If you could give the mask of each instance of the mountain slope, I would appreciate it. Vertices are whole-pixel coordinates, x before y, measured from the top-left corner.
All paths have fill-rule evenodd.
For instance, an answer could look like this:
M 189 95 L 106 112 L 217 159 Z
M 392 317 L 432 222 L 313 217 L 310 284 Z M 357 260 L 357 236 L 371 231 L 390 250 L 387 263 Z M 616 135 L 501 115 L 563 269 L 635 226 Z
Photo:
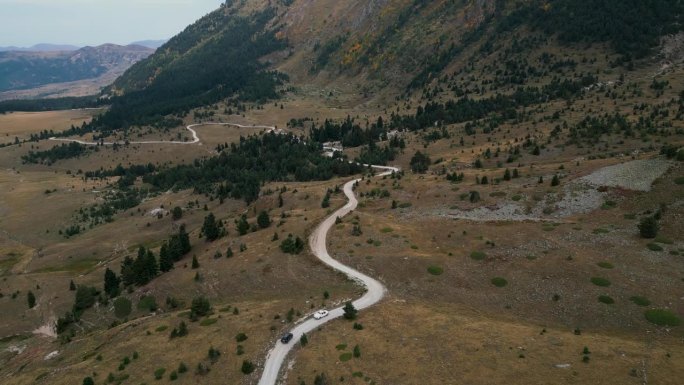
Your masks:
M 213 103 L 231 97 L 262 101 L 277 96 L 275 88 L 283 78 L 266 73 L 267 65 L 289 76 L 294 86 L 314 85 L 319 89 L 324 86 L 358 88 L 364 89 L 364 94 L 412 94 L 455 67 L 462 68 L 475 50 L 490 50 L 512 35 L 523 37 L 536 34 L 552 45 L 576 50 L 596 44 L 613 56 L 612 66 L 629 65 L 652 54 L 661 36 L 682 31 L 681 17 L 684 6 L 681 0 L 637 1 L 603 0 L 599 2 L 561 0 L 549 1 L 531 0 L 515 3 L 503 0 L 385 0 L 337 2 L 331 0 L 266 2 L 261 1 L 229 2 L 187 28 L 164 45 L 152 56 L 134 66 L 115 82 L 108 93 L 114 95 L 112 113 L 101 121 L 101 125 L 113 129 L 129 124 L 147 124 L 159 122 L 160 116 L 187 112 L 191 108 Z

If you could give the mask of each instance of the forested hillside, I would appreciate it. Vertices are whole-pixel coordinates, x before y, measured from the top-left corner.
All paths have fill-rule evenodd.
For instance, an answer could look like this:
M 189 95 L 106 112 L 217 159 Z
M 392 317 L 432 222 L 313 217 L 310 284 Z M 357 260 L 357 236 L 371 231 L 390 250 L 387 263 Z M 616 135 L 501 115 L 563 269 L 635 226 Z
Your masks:
M 261 102 L 278 97 L 277 89 L 287 81 L 289 72 L 297 76 L 298 83 L 319 82 L 322 73 L 339 73 L 356 81 L 366 79 L 368 88 L 375 87 L 377 93 L 415 92 L 443 74 L 456 63 L 478 59 L 470 56 L 475 49 L 485 52 L 499 46 L 501 40 L 521 32 L 543 39 L 547 43 L 579 48 L 597 44 L 606 46 L 616 56 L 611 63 L 615 66 L 629 66 L 653 53 L 661 36 L 682 30 L 681 16 L 684 6 L 681 0 L 648 1 L 588 0 L 529 1 L 518 3 L 502 0 L 455 1 L 397 0 L 384 7 L 373 4 L 329 4 L 331 10 L 324 23 L 320 22 L 320 9 L 304 2 L 272 2 L 268 5 L 257 2 L 228 2 L 187 28 L 168 42 L 149 58 L 133 66 L 106 91 L 112 102 L 111 111 L 94 123 L 93 128 L 107 131 L 132 125 L 170 126 L 178 120 L 162 118 L 171 115 L 182 117 L 191 109 L 230 98 L 246 101 Z M 290 55 L 267 55 L 289 49 Z
M 246 16 L 231 13 L 225 6 L 201 19 L 165 44 L 150 58 L 134 66 L 115 82 L 111 90 L 115 94 L 110 111 L 95 122 L 94 126 L 106 131 L 131 125 L 150 124 L 164 124 L 162 117 L 170 114 L 185 115 L 192 108 L 214 103 L 225 98 L 234 97 L 244 101 L 265 101 L 277 97 L 276 87 L 286 79 L 285 75 L 269 70 L 258 59 L 271 52 L 284 47 L 286 43 L 275 37 L 275 31 L 268 28 L 267 24 L 274 14 L 271 8 Z

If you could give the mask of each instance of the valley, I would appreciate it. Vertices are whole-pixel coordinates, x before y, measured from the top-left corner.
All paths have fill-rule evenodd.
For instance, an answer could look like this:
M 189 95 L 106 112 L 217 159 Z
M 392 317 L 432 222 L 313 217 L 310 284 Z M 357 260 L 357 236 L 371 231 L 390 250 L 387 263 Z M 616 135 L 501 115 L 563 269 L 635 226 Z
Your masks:
M 227 1 L 118 77 L 96 98 L 0 103 L 0 195 L 0 381 L 4 384 L 336 384 L 509 384 L 513 383 L 678 384 L 684 373 L 684 258 L 684 80 L 679 2 L 606 1 L 587 14 L 579 3 L 565 0 L 511 2 L 482 0 L 276 1 Z M 312 316 L 321 308 L 330 312 L 318 320 Z

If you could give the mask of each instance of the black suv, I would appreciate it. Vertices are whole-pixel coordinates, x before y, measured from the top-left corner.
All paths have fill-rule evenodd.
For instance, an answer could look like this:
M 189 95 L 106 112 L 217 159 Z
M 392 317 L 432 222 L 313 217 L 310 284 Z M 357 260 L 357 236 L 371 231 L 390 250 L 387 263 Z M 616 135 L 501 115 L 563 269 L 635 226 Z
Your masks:
M 293 334 L 291 333 L 287 333 L 281 337 L 281 342 L 284 344 L 290 343 L 288 342 L 291 341 L 293 337 Z

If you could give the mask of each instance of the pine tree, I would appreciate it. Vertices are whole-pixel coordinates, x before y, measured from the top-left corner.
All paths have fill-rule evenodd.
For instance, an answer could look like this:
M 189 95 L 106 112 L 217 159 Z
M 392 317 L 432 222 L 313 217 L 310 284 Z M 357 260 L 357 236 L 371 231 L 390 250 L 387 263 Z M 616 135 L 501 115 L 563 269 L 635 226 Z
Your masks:
M 134 284 L 136 280 L 135 276 L 136 277 L 134 269 L 134 260 L 130 256 L 126 256 L 123 261 L 121 265 L 121 269 L 120 273 L 122 281 L 125 286 L 129 286 Z
M 359 345 L 355 345 L 353 349 L 353 355 L 355 358 L 359 358 L 361 355 L 361 353 Z
M 201 230 L 208 242 L 209 241 L 213 241 L 219 238 L 220 232 L 219 228 L 216 222 L 216 219 L 213 213 L 208 213 L 210 214 L 206 216 Z
M 173 208 L 172 212 L 172 216 L 173 220 L 178 220 L 182 218 L 183 212 L 181 208 L 177 206 Z
M 351 301 L 347 301 L 343 309 L 344 311 L 344 318 L 348 320 L 352 320 L 356 319 L 357 313 L 358 311 L 354 306 Z
M 196 269 L 200 267 L 197 257 L 194 254 L 192 261 L 192 266 L 191 264 L 192 269 Z
M 76 286 L 74 282 L 72 281 L 74 280 L 70 280 L 69 289 L 70 291 L 74 291 L 76 290 Z
M 241 235 L 246 235 L 250 228 L 246 215 L 243 214 L 237 222 L 236 225 L 237 230 L 240 236 Z
M 322 201 L 321 206 L 323 208 L 328 208 L 330 205 L 330 192 L 326 193 Z
M 159 270 L 162 272 L 167 272 L 173 269 L 173 261 L 169 252 L 168 244 L 165 241 L 160 248 L 159 261 Z
M 271 224 L 271 220 L 267 212 L 265 211 L 261 211 L 257 218 L 257 224 L 258 224 L 260 228 L 264 229 L 270 226 Z
M 503 180 L 508 181 L 512 180 L 511 179 L 511 173 L 509 169 L 506 169 L 503 176 Z
M 33 292 L 31 291 L 30 290 L 27 294 L 27 300 L 29 309 L 32 309 L 36 304 L 36 298 Z
M 649 239 L 656 237 L 659 230 L 659 225 L 657 220 L 653 216 L 649 216 L 642 219 L 639 224 L 638 227 L 641 237 Z
M 156 258 L 153 252 L 148 249 L 147 251 L 145 263 L 145 275 L 148 282 L 158 275 L 159 271 L 159 266 L 157 262 Z
M 134 279 L 134 283 L 138 285 L 145 285 L 148 281 L 146 271 L 146 249 L 141 245 L 138 250 L 137 256 L 133 263 L 133 267 L 132 267 Z
M 512 177 L 515 178 L 519 178 L 519 173 L 517 168 L 516 167 L 513 171 L 513 173 Z
M 231 247 L 228 247 L 227 251 L 226 252 L 226 257 L 229 258 L 233 256 L 234 254 Z
M 186 231 L 185 225 L 184 224 L 180 226 L 178 237 L 180 242 L 180 245 L 181 257 L 191 251 L 191 247 L 189 235 Z
M 551 184 L 551 186 L 558 186 L 560 184 L 560 180 L 557 174 L 555 174 L 552 179 Z
M 120 279 L 116 275 L 111 269 L 107 268 L 104 275 L 104 291 L 108 296 L 112 297 L 116 297 L 119 293 L 119 287 Z

